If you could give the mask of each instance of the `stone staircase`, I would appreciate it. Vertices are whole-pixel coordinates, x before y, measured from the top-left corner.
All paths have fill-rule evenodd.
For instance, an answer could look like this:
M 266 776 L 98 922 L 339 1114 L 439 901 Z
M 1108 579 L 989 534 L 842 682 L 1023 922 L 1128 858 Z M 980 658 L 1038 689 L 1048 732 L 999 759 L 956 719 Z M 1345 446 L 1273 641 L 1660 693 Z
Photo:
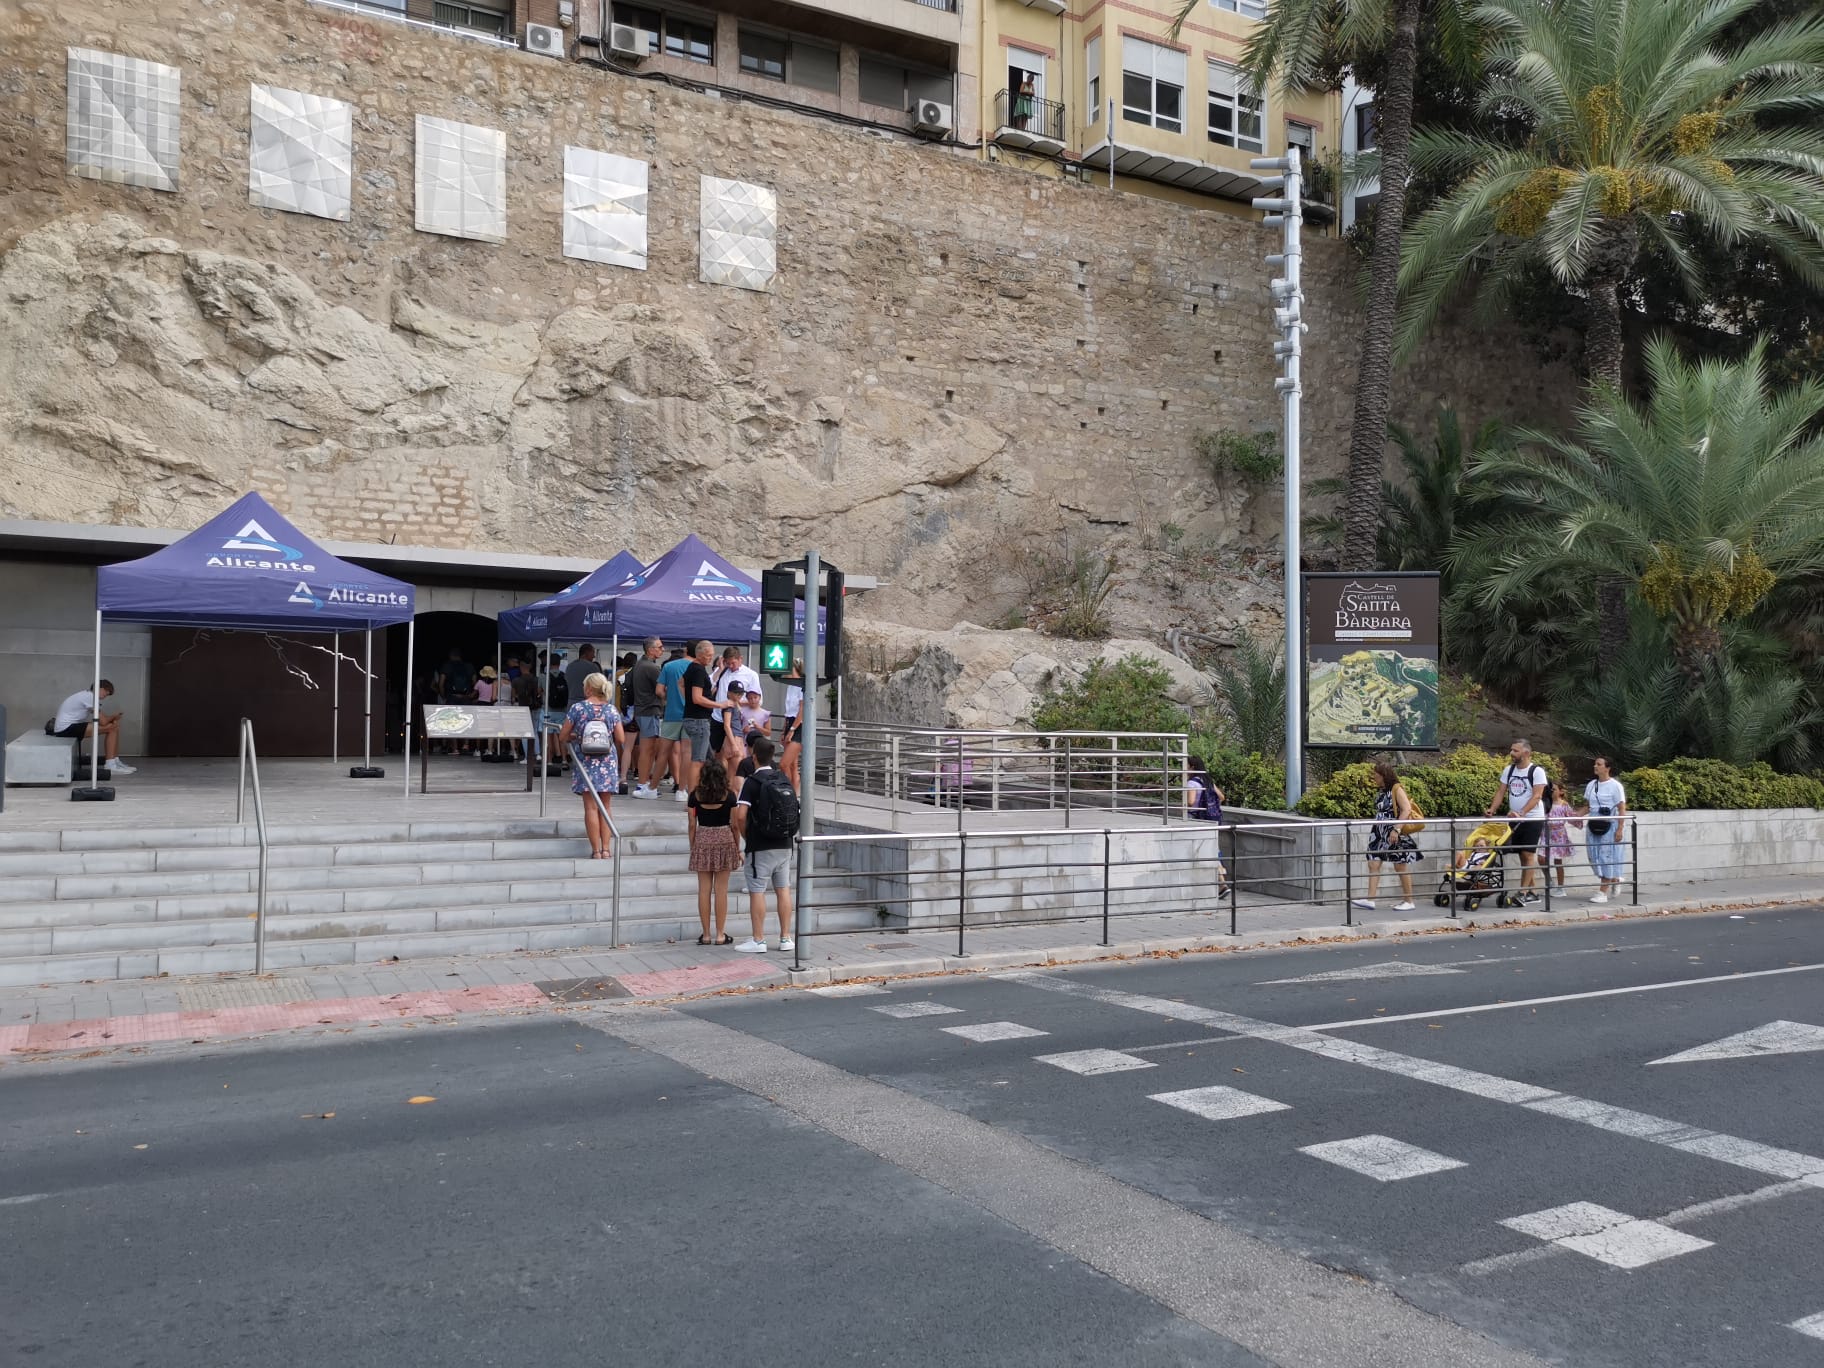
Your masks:
M 266 965 L 271 968 L 609 945 L 612 864 L 589 859 L 581 821 L 551 818 L 274 826 L 269 829 Z M 252 826 L 0 832 L 0 986 L 252 970 L 258 846 Z M 622 834 L 621 943 L 696 939 L 696 876 L 688 871 L 684 812 L 623 802 L 614 813 Z M 820 930 L 860 924 L 857 912 L 818 918 Z M 746 897 L 733 893 L 730 929 L 745 927 Z M 826 883 L 832 900 L 853 895 Z

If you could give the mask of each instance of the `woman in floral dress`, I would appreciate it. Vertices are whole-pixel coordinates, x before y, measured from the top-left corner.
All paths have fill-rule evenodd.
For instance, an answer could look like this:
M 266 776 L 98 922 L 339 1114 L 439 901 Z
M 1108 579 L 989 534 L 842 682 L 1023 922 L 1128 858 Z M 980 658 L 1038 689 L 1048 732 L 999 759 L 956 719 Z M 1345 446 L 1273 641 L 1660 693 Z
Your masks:
M 1412 838 L 1400 830 L 1401 824 L 1414 820 L 1415 810 L 1392 765 L 1384 761 L 1373 766 L 1378 786 L 1375 802 L 1375 824 L 1371 830 L 1368 851 L 1367 898 L 1352 899 L 1354 907 L 1367 910 L 1374 909 L 1383 863 L 1393 865 L 1400 881 L 1403 895 L 1395 910 L 1413 910 L 1412 880 L 1406 866 L 1424 858 Z
M 583 796 L 584 820 L 593 858 L 608 858 L 612 850 L 612 833 L 604 814 L 619 786 L 618 756 L 625 743 L 620 720 L 607 700 L 609 682 L 600 672 L 590 674 L 584 681 L 584 699 L 571 703 L 557 738 L 557 752 L 563 756 L 574 743 L 582 759 L 573 776 L 572 793 Z M 596 753 L 590 740 L 592 727 L 607 738 L 606 753 Z M 590 794 L 591 784 L 600 798 L 600 809 Z

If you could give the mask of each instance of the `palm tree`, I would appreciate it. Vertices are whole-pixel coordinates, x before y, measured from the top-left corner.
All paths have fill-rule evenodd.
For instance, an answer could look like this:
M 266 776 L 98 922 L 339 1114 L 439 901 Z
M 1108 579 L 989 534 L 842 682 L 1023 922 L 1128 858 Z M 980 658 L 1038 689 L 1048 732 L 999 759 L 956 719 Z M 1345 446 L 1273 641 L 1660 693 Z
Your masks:
M 1469 0 L 1272 0 L 1267 15 L 1248 41 L 1243 62 L 1256 89 L 1265 90 L 1276 78 L 1283 91 L 1322 88 L 1339 59 L 1346 64 L 1369 52 L 1385 58 L 1384 75 L 1374 95 L 1380 189 L 1374 220 L 1365 318 L 1360 338 L 1345 502 L 1344 563 L 1364 567 L 1374 564 L 1388 419 L 1400 258 L 1408 185 L 1421 19 L 1429 17 L 1438 31 L 1440 50 L 1460 59 L 1469 46 L 1462 17 Z M 1183 0 L 1176 22 L 1180 26 L 1205 0 Z
M 1471 462 L 1496 446 L 1501 440 L 1500 424 L 1488 422 L 1474 432 L 1466 445 L 1463 426 L 1454 410 L 1444 409 L 1438 412 L 1436 434 L 1429 445 L 1399 424 L 1390 425 L 1404 476 L 1404 483 L 1384 482 L 1382 494 L 1383 513 L 1379 539 L 1379 567 L 1390 570 L 1436 569 L 1443 565 L 1457 524 L 1469 510 L 1464 499 L 1464 480 Z
M 1685 363 L 1669 340 L 1657 337 L 1646 348 L 1650 398 L 1638 408 L 1611 387 L 1595 389 L 1580 414 L 1576 440 L 1536 432 L 1517 435 L 1531 450 L 1497 451 L 1474 462 L 1471 480 L 1520 511 L 1495 527 L 1456 538 L 1448 560 L 1477 606 L 1490 612 L 1511 609 L 1570 586 L 1627 583 L 1669 633 L 1673 657 L 1690 681 L 1702 681 L 1721 654 L 1724 624 L 1748 618 L 1777 586 L 1795 590 L 1824 580 L 1824 385 L 1812 380 L 1775 394 L 1768 387 L 1766 346 L 1758 342 L 1744 359 Z
M 1656 248 L 1695 287 L 1694 234 L 1728 245 L 1763 241 L 1812 283 L 1824 282 L 1824 134 L 1790 119 L 1824 109 L 1824 22 L 1816 17 L 1743 29 L 1761 0 L 1488 0 L 1475 16 L 1495 34 L 1491 78 L 1480 104 L 1489 120 L 1519 118 L 1530 132 L 1521 144 L 1477 131 L 1423 131 L 1413 138 L 1413 173 L 1443 178 L 1455 187 L 1412 223 L 1401 269 L 1403 347 L 1410 347 L 1474 269 L 1500 291 L 1537 262 L 1588 300 L 1587 369 L 1590 378 L 1619 388 L 1623 374 L 1622 297 L 1630 273 L 1645 248 Z

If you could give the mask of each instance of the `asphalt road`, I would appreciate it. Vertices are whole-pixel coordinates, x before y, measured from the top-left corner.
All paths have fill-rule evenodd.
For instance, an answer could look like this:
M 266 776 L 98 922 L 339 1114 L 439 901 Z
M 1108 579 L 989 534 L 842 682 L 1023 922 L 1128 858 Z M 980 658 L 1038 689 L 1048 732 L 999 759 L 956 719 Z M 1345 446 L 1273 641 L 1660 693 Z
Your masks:
M 662 1009 L 610 1006 L 560 1019 L 421 1030 L 348 1044 L 228 1048 L 0 1076 L 0 1364 L 702 1364 L 1285 1365 L 1303 1368 L 1519 1368 L 1528 1364 L 1726 1368 L 1824 1363 L 1824 912 L 1613 922 L 1544 931 L 895 983 L 868 994 L 769 992 Z

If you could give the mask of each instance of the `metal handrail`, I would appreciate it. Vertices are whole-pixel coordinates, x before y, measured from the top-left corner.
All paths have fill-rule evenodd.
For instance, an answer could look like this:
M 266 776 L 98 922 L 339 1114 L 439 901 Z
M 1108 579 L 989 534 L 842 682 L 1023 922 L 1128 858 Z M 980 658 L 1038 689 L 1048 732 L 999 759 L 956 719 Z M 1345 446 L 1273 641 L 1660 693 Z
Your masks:
M 237 824 L 244 822 L 247 778 L 251 773 L 258 847 L 255 926 L 255 973 L 264 973 L 264 965 L 269 849 L 269 838 L 264 814 L 252 720 L 243 716 L 240 720 L 239 778 L 237 786 Z
M 613 837 L 612 865 L 611 922 L 611 945 L 619 946 L 619 936 L 622 871 L 622 837 L 590 774 L 574 741 L 566 747 L 576 773 L 582 777 L 587 790 Z

